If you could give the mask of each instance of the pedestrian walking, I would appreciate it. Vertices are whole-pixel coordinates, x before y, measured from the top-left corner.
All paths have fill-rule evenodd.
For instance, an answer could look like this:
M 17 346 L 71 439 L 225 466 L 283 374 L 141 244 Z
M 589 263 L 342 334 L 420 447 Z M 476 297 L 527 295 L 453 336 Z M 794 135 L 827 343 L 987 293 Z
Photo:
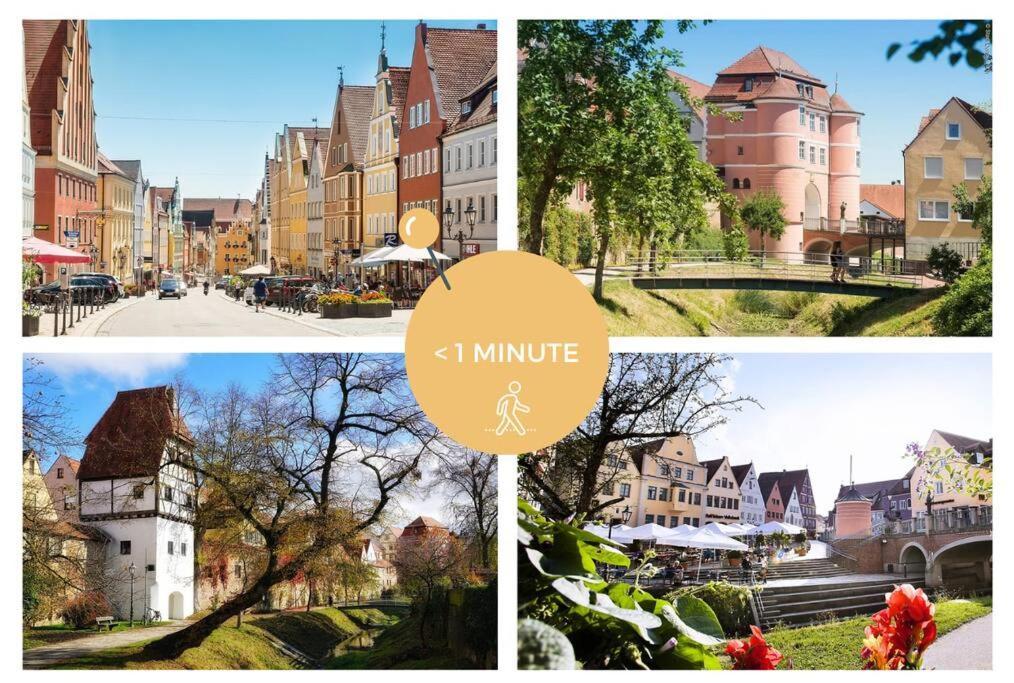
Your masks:
M 841 242 L 837 240 L 834 244 L 831 254 L 832 273 L 831 278 L 834 283 L 844 284 L 845 272 L 844 264 L 845 258 Z
M 254 285 L 255 312 L 259 313 L 261 307 L 267 299 L 267 286 L 263 276 L 260 276 Z

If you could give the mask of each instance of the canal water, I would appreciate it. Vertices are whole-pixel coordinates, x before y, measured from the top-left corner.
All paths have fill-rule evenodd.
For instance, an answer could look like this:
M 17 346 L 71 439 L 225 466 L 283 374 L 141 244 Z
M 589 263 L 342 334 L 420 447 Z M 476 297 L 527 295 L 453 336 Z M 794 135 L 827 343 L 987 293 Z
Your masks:
M 352 652 L 368 650 L 374 648 L 374 640 L 384 630 L 381 628 L 375 628 L 362 631 L 339 643 L 335 647 L 332 652 L 332 657 L 340 656 Z

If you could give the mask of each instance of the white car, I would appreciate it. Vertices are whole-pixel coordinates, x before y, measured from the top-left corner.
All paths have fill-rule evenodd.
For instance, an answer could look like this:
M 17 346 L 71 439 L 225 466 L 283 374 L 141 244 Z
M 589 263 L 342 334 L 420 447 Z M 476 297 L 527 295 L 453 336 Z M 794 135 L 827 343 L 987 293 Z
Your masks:
M 183 279 L 179 279 L 179 286 L 180 292 L 182 296 L 187 296 L 188 292 L 188 288 L 186 283 Z

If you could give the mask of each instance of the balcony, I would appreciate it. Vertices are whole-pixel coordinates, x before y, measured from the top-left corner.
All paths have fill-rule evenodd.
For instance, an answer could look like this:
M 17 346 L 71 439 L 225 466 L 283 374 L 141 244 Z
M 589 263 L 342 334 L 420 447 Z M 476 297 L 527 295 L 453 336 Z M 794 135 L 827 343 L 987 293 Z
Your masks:
M 977 530 L 992 530 L 992 506 L 978 506 L 972 507 L 954 508 L 935 512 L 931 514 L 906 520 L 884 522 L 879 530 L 874 528 L 874 535 L 899 535 L 948 533 Z
M 803 229 L 808 230 L 841 234 L 852 234 L 881 237 L 905 237 L 905 227 L 903 222 L 886 220 L 879 218 L 863 218 L 858 220 L 840 219 L 829 219 L 825 217 L 803 217 Z

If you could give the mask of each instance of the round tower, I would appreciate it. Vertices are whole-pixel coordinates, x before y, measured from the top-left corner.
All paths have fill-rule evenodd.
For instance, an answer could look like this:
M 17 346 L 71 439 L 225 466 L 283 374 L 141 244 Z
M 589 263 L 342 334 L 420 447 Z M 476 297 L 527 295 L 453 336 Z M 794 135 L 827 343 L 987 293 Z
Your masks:
M 842 233 L 846 228 L 854 231 L 859 218 L 860 200 L 860 172 L 861 164 L 860 131 L 860 119 L 862 114 L 858 112 L 839 94 L 835 92 L 830 99 L 831 113 L 829 120 L 829 167 L 830 171 L 828 205 L 827 212 L 830 226 L 838 227 Z
M 872 501 L 860 494 L 853 485 L 835 501 L 835 538 L 868 535 L 872 529 Z

